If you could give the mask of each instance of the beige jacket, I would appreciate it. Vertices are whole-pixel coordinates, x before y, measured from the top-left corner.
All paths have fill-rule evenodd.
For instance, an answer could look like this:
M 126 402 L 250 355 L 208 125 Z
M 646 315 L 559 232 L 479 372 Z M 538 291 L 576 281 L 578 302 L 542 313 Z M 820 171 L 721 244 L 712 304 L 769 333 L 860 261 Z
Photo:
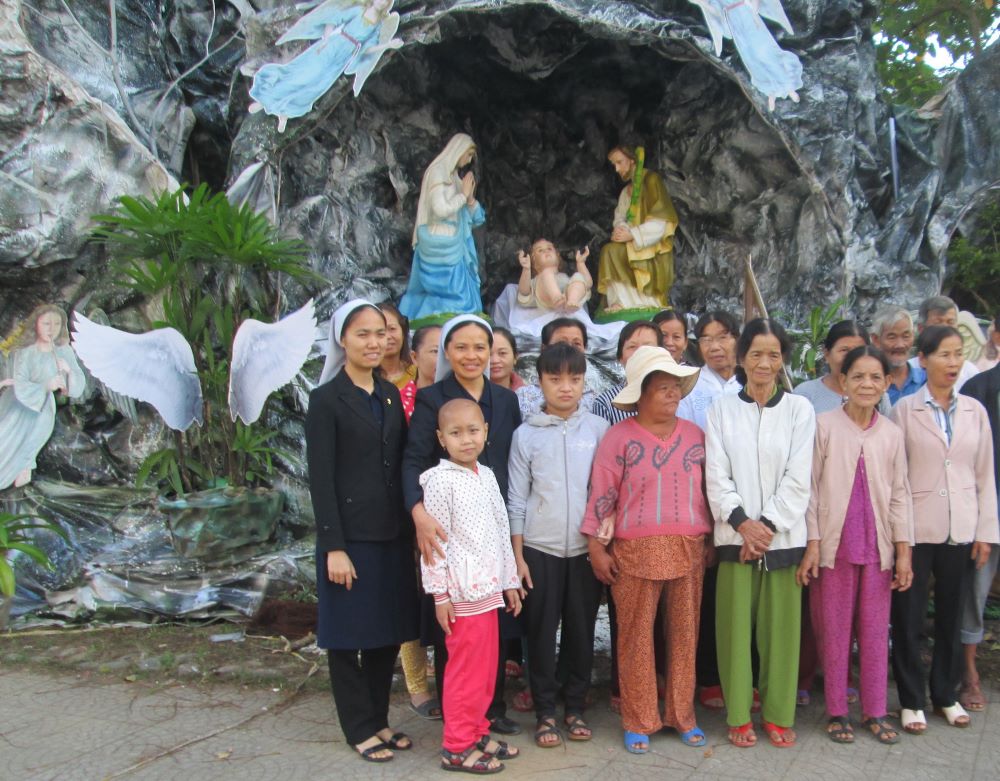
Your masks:
M 807 512 L 808 540 L 820 540 L 820 567 L 832 568 L 835 563 L 860 455 L 864 451 L 868 488 L 876 520 L 877 541 L 882 571 L 891 569 L 894 561 L 894 542 L 913 542 L 913 527 L 904 438 L 901 429 L 881 414 L 870 429 L 862 430 L 847 415 L 841 407 L 818 415 L 813 456 L 811 496 Z
M 893 408 L 892 417 L 904 432 L 908 466 L 908 476 L 912 494 L 915 536 L 915 543 L 944 543 L 950 539 L 957 543 L 985 542 L 999 544 L 997 496 L 994 480 L 992 433 L 986 410 L 977 400 L 958 394 L 951 446 L 947 444 L 945 435 L 937 425 L 933 413 L 925 404 L 926 387 L 900 400 Z

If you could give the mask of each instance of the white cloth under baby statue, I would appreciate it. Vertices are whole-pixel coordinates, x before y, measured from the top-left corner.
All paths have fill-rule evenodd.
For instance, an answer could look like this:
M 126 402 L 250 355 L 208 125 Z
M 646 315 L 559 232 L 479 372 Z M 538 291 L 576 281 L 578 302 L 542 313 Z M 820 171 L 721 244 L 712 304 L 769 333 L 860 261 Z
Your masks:
M 569 316 L 581 321 L 586 328 L 588 336 L 588 353 L 600 355 L 605 354 L 613 357 L 616 353 L 618 337 L 626 322 L 620 321 L 604 324 L 595 324 L 586 309 L 582 308 L 571 313 L 540 308 L 531 308 L 518 305 L 518 289 L 516 284 L 507 284 L 492 307 L 492 317 L 495 324 L 509 329 L 517 339 L 520 352 L 534 352 L 540 347 L 542 330 L 546 324 L 559 317 Z

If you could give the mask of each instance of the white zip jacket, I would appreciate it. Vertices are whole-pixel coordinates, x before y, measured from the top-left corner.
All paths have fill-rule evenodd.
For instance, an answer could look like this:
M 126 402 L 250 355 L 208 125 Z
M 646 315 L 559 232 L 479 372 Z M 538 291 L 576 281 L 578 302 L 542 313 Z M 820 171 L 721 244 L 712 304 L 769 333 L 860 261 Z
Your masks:
M 762 521 L 775 532 L 770 547 L 760 564 L 768 570 L 797 565 L 801 559 L 807 542 L 806 514 L 810 496 L 812 457 L 816 417 L 811 403 L 803 397 L 785 393 L 779 389 L 762 410 L 745 392 L 719 397 L 708 410 L 706 437 L 706 472 L 708 500 L 715 522 L 714 538 L 720 561 L 739 561 L 739 551 L 744 541 L 738 530 L 740 524 L 749 518 Z
M 585 410 L 583 402 L 567 420 L 544 412 L 533 415 L 514 432 L 508 463 L 508 510 L 512 535 L 522 534 L 524 545 L 562 559 L 587 553 L 588 540 L 580 531 L 587 504 L 590 473 L 597 446 L 610 426 L 606 420 Z

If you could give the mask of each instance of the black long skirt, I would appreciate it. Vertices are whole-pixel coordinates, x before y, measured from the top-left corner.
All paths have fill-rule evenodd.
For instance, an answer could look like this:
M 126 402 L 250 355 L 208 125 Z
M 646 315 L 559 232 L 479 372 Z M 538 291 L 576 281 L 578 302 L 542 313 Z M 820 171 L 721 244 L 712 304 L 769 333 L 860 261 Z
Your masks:
M 325 552 L 317 551 L 316 560 L 317 571 L 318 615 L 317 645 L 322 648 L 346 650 L 378 648 L 402 643 L 420 637 L 420 605 L 413 559 L 413 545 L 411 539 L 401 538 L 390 542 L 346 542 L 346 551 L 358 575 L 349 592 L 345 586 L 332 583 L 327 577 Z

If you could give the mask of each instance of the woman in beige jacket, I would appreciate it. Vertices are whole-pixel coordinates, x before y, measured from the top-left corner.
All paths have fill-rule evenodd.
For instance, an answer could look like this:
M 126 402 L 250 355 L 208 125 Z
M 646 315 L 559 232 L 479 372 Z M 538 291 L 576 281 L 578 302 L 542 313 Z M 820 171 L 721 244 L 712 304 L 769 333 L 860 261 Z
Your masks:
M 920 634 L 926 615 L 930 576 L 934 576 L 935 613 L 933 658 L 929 677 L 932 706 L 953 726 L 967 727 L 971 719 L 956 699 L 963 668 L 960 622 L 973 568 L 981 568 L 990 554 L 991 545 L 999 542 L 991 431 L 986 410 L 976 400 L 957 394 L 955 386 L 964 360 L 960 332 L 949 326 L 927 326 L 918 339 L 918 358 L 927 375 L 926 386 L 896 404 L 892 417 L 904 432 L 914 516 L 913 588 L 894 595 L 892 608 L 893 668 L 899 696 L 903 729 L 918 734 L 927 730 L 924 713 L 926 674 L 920 655 Z
M 899 734 L 886 717 L 889 618 L 892 590 L 906 591 L 912 582 L 910 545 L 913 537 L 904 436 L 899 428 L 876 411 L 889 377 L 889 361 L 879 349 L 864 344 L 849 351 L 840 365 L 838 382 L 847 395 L 847 404 L 819 415 L 814 446 L 811 497 L 807 513 L 808 545 L 797 573 L 800 584 L 810 586 L 812 622 L 822 649 L 829 738 L 838 743 L 853 743 L 854 735 L 848 714 L 847 686 L 853 631 L 856 627 L 861 662 L 860 693 L 864 726 L 882 743 L 897 743 Z

